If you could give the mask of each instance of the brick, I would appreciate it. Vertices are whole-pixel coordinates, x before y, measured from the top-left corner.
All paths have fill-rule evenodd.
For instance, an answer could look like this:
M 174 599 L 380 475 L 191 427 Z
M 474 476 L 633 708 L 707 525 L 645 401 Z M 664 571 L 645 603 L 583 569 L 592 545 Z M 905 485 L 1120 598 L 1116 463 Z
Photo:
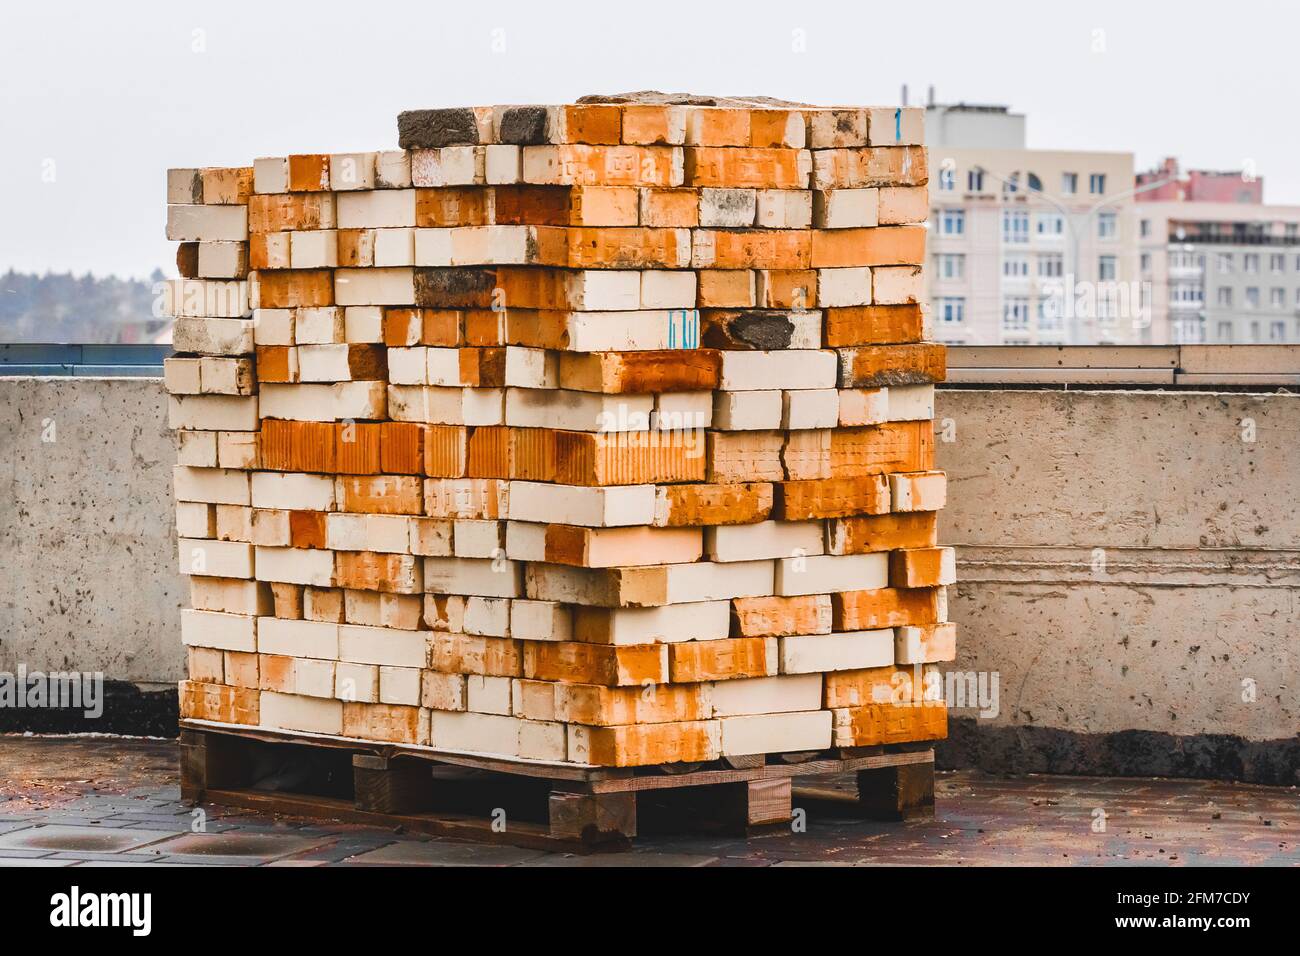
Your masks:
M 922 336 L 923 316 L 918 304 L 870 305 L 846 308 L 832 308 L 825 311 L 825 347 L 835 348 L 845 346 L 919 342 Z
M 568 642 L 524 642 L 523 647 L 523 663 L 522 676 L 529 679 L 559 681 L 568 683 L 595 684 L 612 687 L 627 686 L 638 687 L 648 681 L 657 684 L 668 683 L 670 645 L 617 646 Z
M 785 596 L 822 593 L 847 590 L 853 588 L 885 587 L 888 582 L 889 563 L 884 553 L 840 556 L 827 555 L 785 558 L 776 562 L 774 594 Z
M 832 627 L 831 596 L 823 594 L 789 597 L 762 596 L 736 599 L 731 604 L 731 619 L 730 634 L 734 637 L 774 637 L 795 634 L 815 634 L 830 633 Z
M 835 746 L 864 746 L 937 739 L 947 737 L 947 709 L 941 705 L 901 706 L 890 704 L 870 704 L 862 707 L 833 710 Z
M 899 627 L 905 625 L 926 625 L 940 622 L 939 588 L 881 588 L 870 590 L 844 591 L 830 596 L 834 629 L 838 631 L 864 630 Z
M 762 188 L 781 189 L 807 189 L 812 163 L 811 155 L 805 150 L 773 148 L 719 148 L 687 146 L 684 152 L 685 184 L 700 187 Z
M 916 512 L 844 517 L 827 523 L 827 551 L 833 554 L 852 554 L 899 549 L 932 547 L 935 543 L 936 516 L 934 512 Z
M 765 520 L 771 512 L 773 501 L 772 485 L 759 482 L 721 484 L 689 484 L 664 486 L 656 489 L 654 524 L 661 527 L 684 526 L 707 526 L 750 523 Z
M 571 630 L 574 640 L 589 643 L 623 645 L 670 643 L 686 640 L 709 640 L 726 638 L 729 633 L 729 601 L 707 601 L 642 608 L 608 608 L 578 607 L 573 609 Z
M 777 714 L 736 716 L 721 720 L 721 751 L 724 756 L 827 749 L 832 743 L 832 716 L 830 712 L 815 709 L 810 711 Z
M 609 687 L 597 685 L 563 683 L 553 685 L 553 718 L 567 723 L 599 727 L 626 725 L 641 725 L 702 720 L 711 717 L 711 686 L 704 684 L 684 685 L 657 685 L 650 694 L 642 687 Z M 528 684 L 533 682 L 520 681 L 515 684 Z
M 951 584 L 955 583 L 955 553 L 952 548 L 937 547 L 893 551 L 889 553 L 888 566 L 889 586 L 897 588 L 917 588 Z
M 878 266 L 918 265 L 925 261 L 925 229 L 921 226 L 882 226 L 868 229 L 814 229 L 809 231 L 808 266 L 815 269 Z
M 777 673 L 777 638 L 754 637 L 678 643 L 667 645 L 672 683 L 687 683 L 771 676 Z
M 881 475 L 850 478 L 836 478 L 783 482 L 775 485 L 774 513 L 781 520 L 791 522 L 807 521 L 812 519 L 837 518 L 860 514 L 880 514 L 888 512 L 891 507 L 890 483 Z
M 716 759 L 720 754 L 720 729 L 717 721 L 695 721 L 599 728 L 570 725 L 568 729 L 568 756 L 571 761 L 606 766 L 638 766 L 680 761 L 694 762 Z
M 780 638 L 780 665 L 782 674 L 794 674 L 837 671 L 893 665 L 893 630 L 881 629 L 850 632 L 839 632 L 828 635 L 789 636 Z

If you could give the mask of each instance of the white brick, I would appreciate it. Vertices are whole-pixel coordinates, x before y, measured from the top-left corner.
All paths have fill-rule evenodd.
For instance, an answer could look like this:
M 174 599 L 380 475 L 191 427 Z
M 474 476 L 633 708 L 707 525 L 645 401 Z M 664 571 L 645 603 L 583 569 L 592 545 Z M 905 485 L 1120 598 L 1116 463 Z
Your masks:
M 507 346 L 505 356 L 505 386 L 512 387 L 539 389 L 558 389 L 558 357 L 555 353 L 543 349 Z
M 378 306 L 349 306 L 344 309 L 344 326 L 346 342 L 353 343 L 383 344 L 383 334 L 383 309 Z
M 259 408 L 261 417 L 311 421 L 381 420 L 386 417 L 387 397 L 384 381 L 359 381 L 328 384 L 313 384 L 293 385 L 261 384 L 259 392 Z
M 394 151 L 383 151 L 376 154 L 375 169 L 375 180 L 377 188 L 394 189 L 405 189 L 411 187 L 410 162 L 409 154 L 404 149 Z
M 416 193 L 414 189 L 388 189 L 350 193 L 341 193 L 336 198 L 337 227 L 341 229 L 414 227 L 416 223 Z
M 778 390 L 732 391 L 720 391 L 713 392 L 712 428 L 730 431 L 753 430 L 775 430 L 781 428 L 782 412 L 782 392 Z
M 312 658 L 331 661 L 339 659 L 339 624 L 318 621 L 277 619 L 273 617 L 263 617 L 258 620 L 259 648 L 260 653 L 303 658 Z
M 186 429 L 224 431 L 256 431 L 259 427 L 257 396 L 214 395 L 170 395 L 168 399 L 168 427 L 172 429 Z
M 636 607 L 578 611 L 578 639 L 623 646 L 642 644 L 724 639 L 730 636 L 730 601 L 718 600 L 640 608 Z M 600 621 L 594 632 L 580 623 L 588 615 Z
M 765 229 L 806 229 L 812 224 L 813 206 L 812 192 L 806 190 L 764 189 L 757 192 L 757 227 Z
M 252 474 L 251 491 L 252 507 L 293 510 L 332 511 L 335 503 L 335 485 L 331 476 L 312 474 L 268 472 L 256 472 Z
M 246 242 L 248 237 L 247 218 L 247 207 L 242 205 L 169 205 L 167 209 L 166 238 L 170 241 L 219 241 Z
M 757 199 L 755 191 L 751 189 L 705 188 L 700 189 L 699 208 L 699 226 L 704 227 L 752 227 L 756 220 Z
M 182 538 L 178 540 L 179 564 L 179 573 L 183 575 L 208 576 L 227 578 L 252 578 L 254 571 L 254 555 L 252 546 L 246 543 Z
M 335 306 L 320 307 L 300 308 L 295 311 L 294 322 L 296 345 L 341 343 L 345 341 L 345 311 Z
M 836 353 L 832 351 L 807 350 L 765 351 L 723 351 L 720 387 L 725 390 L 794 389 L 814 389 L 835 388 L 837 369 Z
M 521 148 L 516 145 L 486 145 L 484 155 L 484 174 L 487 184 L 513 184 L 521 181 L 522 169 Z
M 259 725 L 269 728 L 335 735 L 341 735 L 343 729 L 342 702 L 338 700 L 283 694 L 264 690 L 260 695 Z
M 721 719 L 721 754 L 726 755 L 738 755 L 815 750 L 824 750 L 832 745 L 832 716 L 829 710 L 813 710 L 803 712 L 732 717 Z
M 510 634 L 514 639 L 529 640 L 567 641 L 572 640 L 572 612 L 570 608 L 558 602 L 517 599 L 510 603 Z
M 329 158 L 330 189 L 335 192 L 355 190 L 371 190 L 375 188 L 375 175 L 376 153 L 333 154 Z
M 471 712 L 493 714 L 508 716 L 512 714 L 512 683 L 510 678 L 475 675 L 466 675 L 467 710 Z
M 746 561 L 783 558 L 794 556 L 821 555 L 823 551 L 823 524 L 819 521 L 764 521 L 751 524 L 724 525 L 704 528 L 706 552 L 711 560 L 722 562 Z
M 308 585 L 319 587 L 332 587 L 334 579 L 334 556 L 332 551 L 289 548 L 256 547 L 255 552 L 255 568 L 258 580 Z
M 879 189 L 872 187 L 866 188 L 820 190 L 813 193 L 812 223 L 815 228 L 827 229 L 871 227 L 878 226 Z
M 434 593 L 486 596 L 491 597 L 522 597 L 519 567 L 514 561 L 429 557 L 424 559 L 425 589 Z
M 181 629 L 182 643 L 187 646 L 204 647 L 235 651 L 254 652 L 258 650 L 256 618 L 234 614 L 188 609 L 182 609 L 181 614 Z
M 781 428 L 787 430 L 822 429 L 836 427 L 839 421 L 839 391 L 833 388 L 828 389 L 787 391 L 783 393 L 783 404 Z
M 260 194 L 280 194 L 288 192 L 288 168 L 287 157 L 274 157 L 272 158 L 261 158 L 254 160 L 254 192 Z
M 693 270 L 645 270 L 640 273 L 640 293 L 639 306 L 631 307 L 650 310 L 659 309 L 694 309 L 696 304 L 696 292 L 697 286 L 696 275 Z
M 887 401 L 888 421 L 930 420 L 934 418 L 934 385 L 916 385 L 890 386 L 887 391 Z
M 178 501 L 193 501 L 220 504 L 249 505 L 251 500 L 248 473 L 241 471 L 222 469 L 192 468 L 178 465 L 173 468 L 175 495 Z
M 384 267 L 411 266 L 415 264 L 415 245 L 414 238 L 415 230 L 411 228 L 395 228 L 391 229 L 377 229 L 375 233 L 374 256 L 374 267 Z
M 889 420 L 889 388 L 872 388 L 870 389 L 845 389 L 839 391 L 839 423 L 840 427 L 859 426 L 879 424 Z
M 713 684 L 711 691 L 712 713 L 714 717 L 727 717 L 764 714 L 778 714 L 816 710 L 821 707 L 823 682 L 821 673 L 720 681 Z
M 255 343 L 261 345 L 276 345 L 287 346 L 296 344 L 294 310 L 284 308 L 280 309 L 258 309 L 253 311 L 253 338 Z
M 398 705 L 419 706 L 421 697 L 421 670 L 417 667 L 404 667 L 384 666 L 379 668 L 379 698 L 381 703 Z
M 335 271 L 335 301 L 341 306 L 372 305 L 410 305 L 415 299 L 413 269 L 400 268 L 340 268 Z M 388 195 L 382 190 L 363 195 Z
M 336 662 L 335 667 L 335 697 L 345 701 L 375 703 L 379 701 L 379 668 L 374 665 L 357 664 L 349 662 Z
M 845 307 L 872 304 L 872 270 L 866 266 L 856 268 L 831 268 L 818 270 L 818 305 L 824 308 L 835 307 Z
M 785 637 L 780 638 L 781 674 L 796 674 L 870 668 L 888 666 L 894 663 L 894 638 L 892 628 L 879 630 Z
M 546 428 L 590 432 L 610 432 L 643 431 L 648 428 L 655 401 L 652 395 L 605 394 L 559 389 L 546 390 L 532 389 L 507 389 L 505 393 L 505 424 L 518 427 Z
M 339 659 L 355 663 L 400 667 L 421 668 L 427 664 L 426 632 L 392 628 L 359 625 L 343 624 L 339 626 Z
M 777 562 L 775 572 L 775 595 L 791 596 L 884 588 L 888 586 L 888 558 L 886 552 L 837 556 L 828 555 L 781 559 Z
M 291 268 L 298 269 L 334 268 L 338 265 L 337 250 L 337 233 L 333 230 L 309 230 L 290 232 L 290 248 Z
M 511 481 L 510 486 L 510 516 L 511 520 L 579 525 L 587 527 L 608 527 L 652 524 L 654 514 L 655 485 L 641 485 L 601 487 L 585 487 L 533 482 Z

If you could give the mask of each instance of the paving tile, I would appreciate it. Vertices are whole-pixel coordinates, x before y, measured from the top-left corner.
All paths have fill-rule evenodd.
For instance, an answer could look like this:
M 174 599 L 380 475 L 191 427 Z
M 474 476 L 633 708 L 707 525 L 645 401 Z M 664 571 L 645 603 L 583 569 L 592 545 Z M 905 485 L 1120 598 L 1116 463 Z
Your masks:
M 187 833 L 179 836 L 170 833 L 164 835 L 170 837 L 143 850 L 136 851 L 170 857 L 237 858 L 247 862 L 264 862 L 315 848 L 323 842 L 319 839 L 299 837 L 287 832 L 282 834 L 252 833 L 235 830 L 221 833 Z
M 49 825 L 32 827 L 0 835 L 0 851 L 10 848 L 19 849 L 41 849 L 55 851 L 121 852 L 135 849 L 174 835 L 168 831 L 109 828 L 90 826 Z
M 361 864 L 447 866 L 473 865 L 478 866 L 509 866 L 540 859 L 545 856 L 544 852 L 507 846 L 443 842 L 404 841 L 353 856 L 342 862 L 349 864 Z

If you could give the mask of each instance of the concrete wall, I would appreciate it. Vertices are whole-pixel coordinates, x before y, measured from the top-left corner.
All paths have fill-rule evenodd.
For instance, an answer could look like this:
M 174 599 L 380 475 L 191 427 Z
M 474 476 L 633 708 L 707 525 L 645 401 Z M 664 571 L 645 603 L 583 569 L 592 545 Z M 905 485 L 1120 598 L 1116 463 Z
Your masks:
M 147 684 L 172 683 L 180 676 L 184 657 L 179 642 L 179 610 L 188 596 L 187 582 L 178 574 L 171 500 L 171 469 L 175 456 L 171 434 L 166 428 L 166 398 L 159 379 L 0 378 L 0 585 L 0 671 L 14 672 L 20 663 L 31 669 L 101 671 L 109 678 Z
M 938 464 L 949 472 L 949 506 L 940 519 L 941 541 L 958 546 L 960 581 L 949 607 L 958 624 L 959 669 L 999 673 L 1000 714 L 956 727 L 949 759 L 1011 769 L 1126 772 L 1201 773 L 1294 783 L 1300 762 L 1300 516 L 1300 396 L 1173 392 L 944 390 L 938 396 L 939 433 Z
M 949 765 L 1083 772 L 1195 774 L 1295 782 L 1300 699 L 1300 396 L 1173 392 L 946 390 L 938 394 L 938 464 L 950 474 L 950 503 L 941 520 L 941 540 L 959 546 L 959 583 L 949 608 L 959 627 L 959 659 L 951 669 L 998 674 L 998 716 L 988 720 L 960 710 L 941 756 Z M 178 611 L 187 597 L 173 545 L 170 467 L 174 457 L 159 380 L 0 379 L 0 453 L 5 487 L 0 490 L 0 668 L 101 670 L 110 678 L 152 685 L 173 682 L 182 672 Z M 1254 442 L 1243 440 L 1243 419 L 1254 420 Z

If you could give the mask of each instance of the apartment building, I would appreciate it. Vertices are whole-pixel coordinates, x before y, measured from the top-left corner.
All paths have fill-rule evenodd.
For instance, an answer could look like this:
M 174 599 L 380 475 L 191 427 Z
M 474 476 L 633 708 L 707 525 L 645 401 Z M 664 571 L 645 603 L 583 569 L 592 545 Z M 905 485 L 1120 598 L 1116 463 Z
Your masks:
M 1137 227 L 1134 215 L 1134 162 L 1132 153 L 1037 150 L 1026 149 L 1025 117 L 1001 106 L 959 104 L 927 106 L 931 201 L 929 291 L 936 339 L 952 344 L 1118 344 L 1150 341 L 1150 307 L 1138 280 Z
M 1166 185 L 1138 196 L 1139 244 L 1139 272 L 1151 291 L 1152 332 L 1155 341 L 1179 343 L 1252 344 L 1300 343 L 1300 206 L 1276 206 L 1263 203 L 1263 180 L 1241 172 L 1191 171 L 1183 175 L 1175 160 L 1168 159 L 1155 171 L 1139 174 L 1138 182 L 1164 181 Z

